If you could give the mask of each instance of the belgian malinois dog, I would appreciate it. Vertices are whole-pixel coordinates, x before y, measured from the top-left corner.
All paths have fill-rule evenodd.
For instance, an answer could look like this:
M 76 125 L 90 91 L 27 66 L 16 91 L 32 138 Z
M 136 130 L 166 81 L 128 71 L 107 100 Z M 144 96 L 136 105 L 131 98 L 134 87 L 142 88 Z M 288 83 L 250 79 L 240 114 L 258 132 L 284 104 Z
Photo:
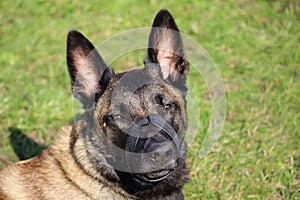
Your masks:
M 189 64 L 184 55 L 182 39 L 174 19 L 167 10 L 161 10 L 155 18 L 150 33 L 146 55 L 143 68 L 121 73 L 115 73 L 113 69 L 105 63 L 93 44 L 79 32 L 74 30 L 70 31 L 67 38 L 67 62 L 73 96 L 79 100 L 85 111 L 83 115 L 77 118 L 75 122 L 63 128 L 56 142 L 37 156 L 28 160 L 22 161 L 5 168 L 0 172 L 0 199 L 98 199 L 102 200 L 107 199 L 160 199 L 177 200 L 184 199 L 182 191 L 183 185 L 188 181 L 188 170 L 186 166 L 186 156 L 187 146 L 184 139 L 187 128 L 186 101 L 186 77 L 189 70 Z

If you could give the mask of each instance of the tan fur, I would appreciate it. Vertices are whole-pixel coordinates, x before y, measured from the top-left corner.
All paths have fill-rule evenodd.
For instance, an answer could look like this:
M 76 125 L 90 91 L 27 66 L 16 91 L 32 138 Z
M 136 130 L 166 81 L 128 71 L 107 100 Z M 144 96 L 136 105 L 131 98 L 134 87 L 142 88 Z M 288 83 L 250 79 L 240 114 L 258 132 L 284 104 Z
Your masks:
M 28 160 L 22 161 L 3 169 L 0 173 L 0 200 L 13 199 L 52 199 L 78 199 L 82 200 L 95 199 L 114 199 L 119 200 L 130 199 L 132 198 L 116 185 L 103 185 L 105 179 L 98 173 L 96 178 L 89 175 L 80 167 L 74 159 L 70 151 L 70 138 L 72 130 L 72 126 L 66 126 L 62 131 L 61 135 L 54 144 L 44 151 L 38 156 Z M 78 153 L 84 154 L 84 151 L 78 151 L 81 146 L 79 139 L 76 145 Z M 85 168 L 90 164 L 87 162 Z M 82 155 L 84 158 L 86 155 Z

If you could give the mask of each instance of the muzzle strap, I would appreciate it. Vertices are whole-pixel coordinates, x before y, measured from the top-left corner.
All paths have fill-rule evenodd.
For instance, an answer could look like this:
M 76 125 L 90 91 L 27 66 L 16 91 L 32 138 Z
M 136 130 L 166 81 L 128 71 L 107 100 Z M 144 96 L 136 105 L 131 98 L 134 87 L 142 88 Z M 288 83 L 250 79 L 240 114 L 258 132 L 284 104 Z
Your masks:
M 159 115 L 155 114 L 152 114 L 147 117 L 147 118 L 150 124 L 152 124 L 162 130 L 166 133 L 170 140 L 174 142 L 177 149 L 177 151 L 179 151 L 181 147 L 180 148 L 180 143 L 177 135 L 176 132 L 172 126 L 163 118 Z

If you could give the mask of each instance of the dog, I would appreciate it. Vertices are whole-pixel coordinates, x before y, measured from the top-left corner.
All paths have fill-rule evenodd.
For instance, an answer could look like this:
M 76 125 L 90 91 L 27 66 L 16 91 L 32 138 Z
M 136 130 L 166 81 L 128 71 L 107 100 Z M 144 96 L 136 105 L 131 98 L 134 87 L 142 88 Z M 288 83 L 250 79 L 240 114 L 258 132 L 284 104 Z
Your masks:
M 177 26 L 172 16 L 168 10 L 160 10 L 154 20 L 150 33 L 146 55 L 143 68 L 116 74 L 113 69 L 107 65 L 91 42 L 80 32 L 73 30 L 68 33 L 67 40 L 67 64 L 70 77 L 73 96 L 82 104 L 85 112 L 72 123 L 62 128 L 56 141 L 39 155 L 30 159 L 13 164 L 1 170 L 0 175 L 0 199 L 113 199 L 117 200 L 134 199 L 160 199 L 177 200 L 184 199 L 182 188 L 188 180 L 188 168 L 186 164 L 187 145 L 184 140 L 187 128 L 186 99 L 187 90 L 186 80 L 189 69 L 189 64 L 184 54 L 182 39 Z

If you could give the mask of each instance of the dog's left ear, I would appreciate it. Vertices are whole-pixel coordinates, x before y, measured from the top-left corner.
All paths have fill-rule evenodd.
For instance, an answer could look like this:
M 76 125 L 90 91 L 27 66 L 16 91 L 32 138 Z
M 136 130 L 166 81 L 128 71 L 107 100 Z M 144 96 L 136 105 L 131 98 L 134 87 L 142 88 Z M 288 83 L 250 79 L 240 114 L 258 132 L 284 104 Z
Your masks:
M 150 63 L 156 63 L 160 65 L 162 73 L 164 80 L 169 78 L 175 82 L 180 80 L 178 79 L 185 79 L 187 74 L 189 71 L 189 64 L 185 57 L 183 47 L 183 43 L 180 35 L 179 30 L 172 16 L 168 10 L 159 11 L 154 20 L 149 38 L 148 45 L 148 49 L 147 56 L 145 60 L 145 64 Z M 182 80 L 179 81 L 182 82 Z
M 78 99 L 86 110 L 90 110 L 94 108 L 95 103 L 99 97 L 105 90 L 110 80 L 114 75 L 113 69 L 106 65 L 102 58 L 95 47 L 93 45 L 87 38 L 78 31 L 73 30 L 69 32 L 67 39 L 67 61 L 68 69 L 71 81 L 72 92 L 74 97 Z

